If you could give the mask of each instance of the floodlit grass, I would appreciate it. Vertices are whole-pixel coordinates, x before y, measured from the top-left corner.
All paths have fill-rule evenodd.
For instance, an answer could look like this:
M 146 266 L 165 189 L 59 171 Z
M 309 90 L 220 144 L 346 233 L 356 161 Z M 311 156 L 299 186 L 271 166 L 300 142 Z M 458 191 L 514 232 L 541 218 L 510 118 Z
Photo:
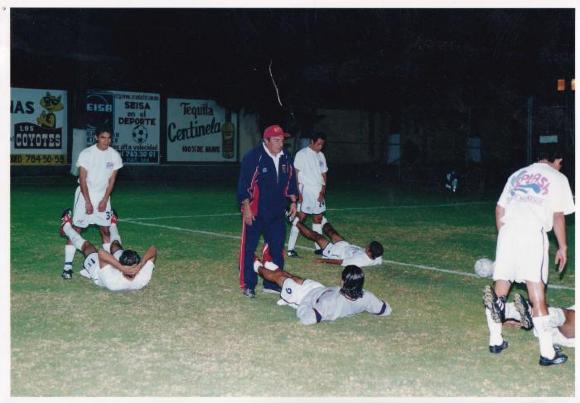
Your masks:
M 152 243 L 160 250 L 152 282 L 142 292 L 113 293 L 100 289 L 78 275 L 82 258 L 77 253 L 73 281 L 61 280 L 64 240 L 57 235 L 60 212 L 72 203 L 73 186 L 59 184 L 43 187 L 13 184 L 11 191 L 11 387 L 13 396 L 350 396 L 355 397 L 444 396 L 574 396 L 574 349 L 567 349 L 569 363 L 553 368 L 540 368 L 538 345 L 531 332 L 509 328 L 503 332 L 511 347 L 497 357 L 487 351 L 488 333 L 481 301 L 481 290 L 488 280 L 439 272 L 391 263 L 366 269 L 366 288 L 390 302 L 394 313 L 385 319 L 365 314 L 311 326 L 300 325 L 292 309 L 275 305 L 277 298 L 257 290 L 257 298 L 248 300 L 239 293 L 237 265 L 240 225 L 233 186 L 200 186 L 128 185 L 120 178 L 113 200 L 121 219 L 119 226 L 124 245 L 142 251 Z M 444 194 L 390 189 L 386 186 L 350 186 L 330 189 L 328 218 L 350 242 L 362 245 L 375 238 L 384 244 L 386 260 L 469 273 L 478 257 L 494 257 L 495 243 L 494 214 L 495 200 L 464 197 L 452 198 Z M 299 258 L 286 260 L 286 269 L 296 274 L 337 286 L 341 268 L 313 263 L 312 243 L 300 238 Z M 563 280 L 551 272 L 551 284 L 574 287 L 574 217 L 568 219 L 569 265 Z M 574 290 L 550 289 L 548 296 L 551 305 L 566 306 L 574 303 Z M 98 232 L 94 228 L 85 233 L 86 238 L 98 244 Z

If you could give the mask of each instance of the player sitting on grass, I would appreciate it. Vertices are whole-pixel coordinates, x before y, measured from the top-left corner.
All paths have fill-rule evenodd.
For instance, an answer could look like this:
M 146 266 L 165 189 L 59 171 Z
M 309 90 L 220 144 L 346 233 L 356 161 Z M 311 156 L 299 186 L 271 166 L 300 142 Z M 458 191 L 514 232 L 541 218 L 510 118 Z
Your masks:
M 548 321 L 552 336 L 553 345 L 575 348 L 575 306 L 568 308 L 558 308 L 548 307 Z M 517 326 L 527 330 L 533 329 L 535 337 L 539 337 L 535 328 L 534 329 L 530 303 L 517 292 L 514 296 L 514 302 L 506 302 L 505 307 L 505 320 L 502 325 L 510 327 Z M 493 289 L 489 286 L 485 286 L 483 298 L 485 304 L 489 305 L 493 298 Z M 497 353 L 502 351 L 494 351 L 490 345 L 490 352 Z
M 373 241 L 365 248 L 350 244 L 327 222 L 322 228 L 323 232 L 330 240 L 327 239 L 322 235 L 310 229 L 300 222 L 298 218 L 289 216 L 287 220 L 296 226 L 302 235 L 318 244 L 322 249 L 322 254 L 323 258 L 317 258 L 318 262 L 341 265 L 344 266 L 355 265 L 361 267 L 378 265 L 382 264 L 383 247 L 378 241 Z
M 74 230 L 71 223 L 72 219 L 72 213 L 70 209 L 66 209 L 61 217 L 60 234 L 68 238 L 77 249 L 85 255 L 84 268 L 80 271 L 81 275 L 90 279 L 97 285 L 112 291 L 138 290 L 146 286 L 151 279 L 157 252 L 154 246 L 149 247 L 142 258 L 133 250 L 123 250 L 116 225 L 116 216 L 114 229 L 111 225 L 111 253 L 104 250 L 98 250 L 93 245 Z
M 353 265 L 349 265 L 343 270 L 341 287 L 326 287 L 320 283 L 313 280 L 304 279 L 281 270 L 273 262 L 269 261 L 263 263 L 257 258 L 254 263 L 254 270 L 262 277 L 279 285 L 282 289 L 281 298 L 278 302 L 279 305 L 288 305 L 296 309 L 296 314 L 301 323 L 307 325 L 318 323 L 324 320 L 329 321 L 367 311 L 378 316 L 388 316 L 392 312 L 389 304 L 378 298 L 371 292 L 363 289 L 364 281 L 364 273 L 362 269 Z

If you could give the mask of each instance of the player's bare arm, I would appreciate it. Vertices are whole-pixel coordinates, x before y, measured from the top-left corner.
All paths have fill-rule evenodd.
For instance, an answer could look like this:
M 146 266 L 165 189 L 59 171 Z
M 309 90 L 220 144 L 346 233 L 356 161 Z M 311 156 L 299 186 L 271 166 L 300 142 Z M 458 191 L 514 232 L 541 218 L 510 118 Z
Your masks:
M 559 247 L 556 253 L 555 258 L 555 263 L 558 264 L 558 272 L 560 273 L 563 271 L 567 261 L 567 249 L 566 228 L 565 217 L 564 213 L 560 212 L 556 212 L 553 216 L 553 228 Z
M 98 254 L 99 258 L 100 267 L 101 269 L 109 265 L 114 267 L 125 275 L 129 276 L 133 276 L 138 273 L 142 268 L 137 264 L 133 266 L 127 266 L 123 265 L 112 255 L 104 250 L 99 250 Z
M 80 167 L 79 176 L 79 181 L 81 192 L 85 200 L 86 212 L 89 215 L 93 213 L 93 207 L 89 194 L 87 180 L 87 171 L 84 167 Z
M 157 254 L 157 250 L 155 246 L 150 246 L 146 251 L 141 260 L 139 264 L 141 268 L 149 261 L 155 262 Z
M 504 216 L 505 212 L 505 208 L 499 205 L 496 205 L 495 215 L 496 221 L 496 226 L 498 233 L 502 225 L 501 218 Z
M 116 180 L 116 175 L 117 177 L 118 170 L 114 170 L 111 175 L 108 182 L 108 185 L 103 198 L 99 201 L 98 206 L 98 211 L 100 212 L 104 212 L 106 208 L 110 195 L 113 191 Z
M 321 258 L 317 258 L 316 257 L 315 262 L 319 263 L 323 263 L 337 265 L 342 265 L 343 261 L 342 259 L 329 259 Z

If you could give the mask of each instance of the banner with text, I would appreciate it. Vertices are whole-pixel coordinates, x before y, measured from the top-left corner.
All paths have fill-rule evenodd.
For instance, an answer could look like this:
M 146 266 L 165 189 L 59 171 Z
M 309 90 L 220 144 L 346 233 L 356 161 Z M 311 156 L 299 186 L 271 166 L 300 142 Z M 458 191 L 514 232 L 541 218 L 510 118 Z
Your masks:
M 11 118 L 11 132 L 10 136 L 11 150 L 11 164 L 28 165 L 32 164 L 53 165 L 65 164 L 67 160 L 67 92 L 63 90 L 43 89 L 11 88 L 11 102 L 10 106 Z
M 160 150 L 160 95 L 153 93 L 142 93 L 117 91 L 88 90 L 86 97 L 85 107 L 87 119 L 86 133 L 87 137 L 87 146 L 95 143 L 95 128 L 107 123 L 113 131 L 112 136 L 112 146 L 120 153 L 124 163 L 131 164 L 159 164 Z
M 218 105 L 215 101 L 209 100 L 168 98 L 167 103 L 167 161 L 172 162 L 184 161 L 190 162 L 213 161 L 211 162 L 236 161 L 237 151 L 237 115 Z

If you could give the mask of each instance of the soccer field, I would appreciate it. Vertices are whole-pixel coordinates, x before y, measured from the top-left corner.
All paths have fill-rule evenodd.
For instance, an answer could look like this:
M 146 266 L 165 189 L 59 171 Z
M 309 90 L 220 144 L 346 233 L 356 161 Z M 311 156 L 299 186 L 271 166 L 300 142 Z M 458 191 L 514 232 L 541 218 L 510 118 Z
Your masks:
M 386 264 L 365 269 L 365 288 L 388 301 L 394 312 L 389 318 L 364 314 L 309 326 L 300 325 L 291 308 L 276 306 L 277 296 L 262 293 L 258 285 L 256 299 L 243 298 L 239 288 L 237 264 L 241 224 L 235 197 L 235 185 L 128 185 L 121 176 L 112 200 L 120 218 L 119 227 L 124 246 L 142 252 L 152 243 L 160 250 L 153 278 L 146 289 L 131 293 L 112 293 L 99 288 L 77 274 L 83 258 L 77 252 L 72 281 L 61 280 L 64 239 L 57 234 L 61 210 L 72 205 L 74 182 L 39 185 L 21 185 L 13 178 L 11 193 L 11 396 L 265 396 L 300 397 L 339 396 L 347 397 L 456 396 L 574 396 L 574 349 L 564 349 L 570 361 L 557 367 L 540 367 L 538 342 L 531 332 L 511 328 L 503 331 L 511 346 L 498 356 L 488 353 L 488 334 L 480 292 L 491 280 L 474 277 L 473 264 L 480 256 L 494 258 L 496 234 L 494 217 L 495 197 L 481 198 L 395 188 L 390 185 L 346 185 L 329 189 L 327 218 L 348 241 L 362 246 L 374 238 L 384 244 Z M 339 285 L 341 268 L 313 263 L 312 242 L 299 238 L 299 258 L 286 258 L 286 269 L 302 277 L 311 278 L 328 285 Z M 568 218 L 568 267 L 562 279 L 551 270 L 548 302 L 554 307 L 574 304 L 574 216 Z M 98 230 L 91 228 L 84 237 L 98 245 Z

